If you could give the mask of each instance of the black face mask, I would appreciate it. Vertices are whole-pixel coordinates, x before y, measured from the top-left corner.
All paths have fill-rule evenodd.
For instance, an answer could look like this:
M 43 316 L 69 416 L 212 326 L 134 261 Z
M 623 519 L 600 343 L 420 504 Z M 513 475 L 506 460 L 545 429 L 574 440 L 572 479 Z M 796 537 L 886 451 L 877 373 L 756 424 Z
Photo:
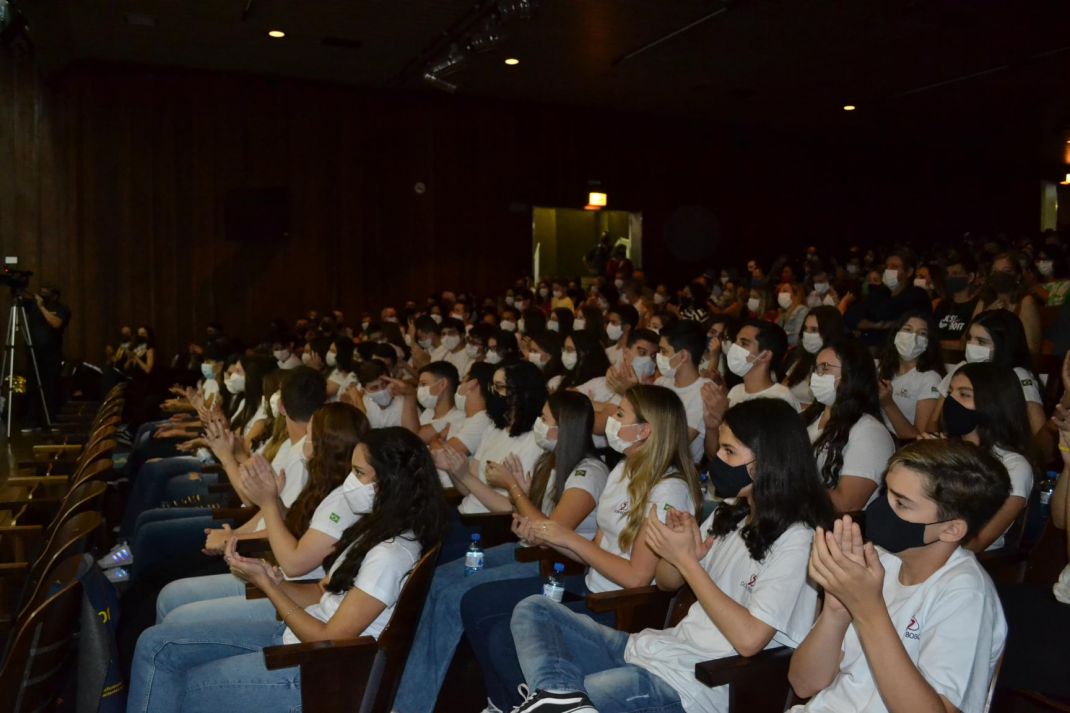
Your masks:
M 991 274 L 989 278 L 989 283 L 992 289 L 998 293 L 1008 293 L 1013 291 L 1017 288 L 1019 280 L 1016 274 L 999 271 Z
M 865 510 L 865 535 L 867 540 L 895 555 L 905 550 L 933 544 L 925 542 L 924 533 L 927 526 L 948 521 L 938 521 L 931 523 L 913 523 L 902 519 L 894 512 L 888 499 L 887 492 L 883 490 L 878 496 Z
M 147 344 L 148 340 L 147 337 L 139 335 L 136 340 L 137 344 L 141 345 L 146 344 Z
M 710 463 L 709 472 L 710 482 L 714 486 L 716 495 L 722 498 L 735 498 L 743 488 L 753 482 L 747 470 L 748 464 L 733 466 L 729 465 L 717 455 Z
M 968 287 L 969 281 L 967 277 L 963 276 L 954 276 L 946 278 L 946 287 L 949 294 L 957 293 L 962 291 Z
M 978 412 L 967 408 L 950 395 L 944 401 L 942 417 L 945 433 L 950 436 L 961 437 L 975 430 L 978 424 Z
M 497 428 L 505 428 L 508 424 L 508 414 L 509 406 L 507 400 L 491 388 L 486 403 L 487 416 L 491 419 Z

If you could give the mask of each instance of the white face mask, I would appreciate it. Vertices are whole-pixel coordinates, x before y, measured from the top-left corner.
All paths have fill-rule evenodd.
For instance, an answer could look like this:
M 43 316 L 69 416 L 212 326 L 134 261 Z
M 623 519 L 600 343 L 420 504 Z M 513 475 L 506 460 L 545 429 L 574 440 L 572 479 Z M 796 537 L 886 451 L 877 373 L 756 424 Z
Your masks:
M 303 352 L 301 356 L 301 360 L 303 364 L 307 366 L 311 364 L 312 360 L 312 352 Z
M 829 283 L 825 282 L 819 282 L 821 283 L 814 282 L 814 288 L 815 292 L 819 295 L 823 295 L 827 293 L 829 289 Z
M 486 352 L 485 359 L 486 362 L 493 365 L 500 363 L 502 360 L 502 358 L 498 352 L 494 350 L 490 350 Z
M 656 368 L 654 361 L 650 356 L 635 356 L 632 361 L 632 367 L 636 374 L 641 379 L 645 379 L 650 377 L 654 372 Z
M 560 326 L 558 321 L 555 319 L 547 322 L 547 328 L 549 331 L 558 332 L 560 331 Z
M 543 450 L 553 450 L 557 442 L 557 438 L 551 439 L 548 437 L 551 427 L 547 425 L 541 415 L 534 422 L 532 428 L 536 442 Z
M 555 300 L 560 300 L 563 296 L 563 292 L 560 290 L 554 290 L 553 292 L 553 296 Z
M 882 279 L 882 283 L 890 290 L 894 290 L 899 286 L 898 271 L 893 269 L 887 269 L 883 272 Z
M 542 353 L 534 351 L 530 351 L 527 356 L 528 361 L 536 365 L 541 369 L 545 365 L 543 360 Z
M 438 401 L 438 396 L 431 394 L 431 387 L 426 385 L 418 386 L 417 393 L 417 400 L 421 407 L 425 409 L 434 409 Z
M 337 366 L 337 354 L 334 352 L 328 352 L 325 359 L 326 365 L 333 368 Z
M 564 367 L 568 370 L 572 370 L 576 365 L 578 361 L 578 353 L 574 351 L 571 352 L 563 351 L 560 358 Z
M 900 330 L 896 335 L 894 339 L 894 343 L 898 353 L 903 360 L 908 361 L 912 361 L 918 358 L 927 349 L 928 343 L 928 337 Z
M 992 348 L 988 346 L 971 343 L 967 343 L 964 352 L 965 360 L 969 363 L 987 362 L 992 360 Z
M 372 401 L 381 408 L 385 408 L 393 401 L 393 395 L 388 388 L 383 388 L 378 391 L 372 392 L 368 394 Z
M 801 339 L 804 350 L 811 354 L 816 354 L 823 347 L 823 339 L 820 333 L 816 332 L 803 332 Z
M 836 393 L 835 376 L 830 374 L 820 375 L 814 372 L 810 378 L 810 388 L 816 401 L 826 406 L 830 406 L 834 404 L 836 397 Z
M 669 378 L 674 378 L 678 369 L 679 368 L 670 364 L 675 357 L 675 354 L 672 358 L 658 352 L 656 356 L 657 367 L 662 376 Z
M 927 291 L 929 288 L 928 281 L 924 278 L 915 278 L 913 282 L 914 286 L 915 286 Z
M 442 344 L 451 352 L 457 348 L 460 344 L 460 336 L 452 334 L 451 335 L 447 335 L 442 338 Z
M 660 305 L 664 304 L 666 300 L 666 296 L 660 293 L 655 293 L 653 298 L 655 304 Z
M 433 346 L 433 339 L 418 339 L 417 343 L 420 348 L 428 352 Z
M 243 393 L 245 389 L 245 383 L 246 379 L 244 374 L 232 374 L 225 379 L 225 384 L 228 391 L 233 394 Z
M 213 363 L 206 363 L 201 363 L 201 372 L 203 377 L 208 380 L 215 380 L 214 365 Z
M 606 333 L 609 339 L 613 341 L 619 341 L 623 334 L 623 328 L 619 324 L 609 323 L 606 328 Z
M 269 410 L 273 419 L 279 415 L 279 405 L 281 398 L 281 391 L 276 390 L 271 396 L 269 400 Z
M 461 389 L 462 387 L 458 387 L 458 389 L 455 393 L 454 398 L 454 403 L 456 408 L 462 411 L 465 411 L 467 396 L 461 393 Z
M 515 299 L 513 296 L 506 296 L 505 299 L 505 304 L 509 306 L 513 306 Z
M 517 327 L 518 331 L 522 334 L 526 334 L 526 326 L 524 318 L 520 318 L 517 323 Z
M 480 347 L 470 344 L 465 346 L 465 352 L 468 357 L 472 359 L 478 359 L 480 351 Z
M 441 314 L 431 314 L 430 317 L 436 324 L 441 324 L 443 318 Z
M 373 509 L 376 493 L 374 484 L 363 484 L 352 471 L 346 478 L 342 486 L 343 496 L 352 512 L 358 515 L 366 515 Z
M 777 297 L 778 305 L 783 309 L 788 309 L 791 305 L 792 301 L 792 297 L 790 293 L 780 292 Z
M 728 368 L 731 372 L 740 377 L 745 376 L 752 368 L 754 363 L 751 359 L 752 355 L 749 351 L 738 344 L 733 342 L 730 346 L 726 355 L 726 359 Z
M 619 420 L 612 416 L 607 418 L 605 433 L 609 446 L 619 453 L 623 453 L 630 447 L 636 443 L 638 439 L 629 441 L 624 439 L 619 435 L 622 428 L 624 427 Z
M 584 317 L 574 319 L 573 326 L 573 331 L 580 331 L 586 329 L 586 321 Z
M 512 332 L 516 331 L 517 326 L 515 322 L 511 320 L 501 320 L 499 327 L 504 331 Z
M 290 355 L 289 350 L 273 350 L 273 355 L 280 364 L 285 362 L 289 359 Z
M 760 307 L 760 298 L 750 297 L 747 302 L 747 307 L 749 311 L 753 313 L 757 313 Z
M 1053 260 L 1038 260 L 1036 264 L 1037 269 L 1041 276 L 1048 277 L 1052 276 L 1053 272 Z
M 624 280 L 619 278 L 618 278 L 614 280 L 614 285 L 618 291 L 619 290 L 624 286 Z

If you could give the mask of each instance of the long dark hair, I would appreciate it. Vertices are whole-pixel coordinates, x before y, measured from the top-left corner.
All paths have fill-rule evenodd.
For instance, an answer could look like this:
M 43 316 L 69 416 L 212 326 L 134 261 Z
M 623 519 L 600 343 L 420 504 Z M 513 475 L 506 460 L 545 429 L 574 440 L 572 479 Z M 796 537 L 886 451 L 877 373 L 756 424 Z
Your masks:
M 240 360 L 245 375 L 244 404 L 232 423 L 233 428 L 245 428 L 262 405 L 264 378 L 277 368 L 274 358 L 254 354 L 243 356 Z
M 983 327 L 989 334 L 993 342 L 992 357 L 990 363 L 1003 366 L 1020 367 L 1032 372 L 1032 366 L 1026 338 L 1022 323 L 1018 316 L 1007 310 L 996 309 L 981 312 L 970 322 L 970 326 L 977 325 Z M 966 333 L 968 339 L 969 327 Z
M 559 388 L 561 390 L 578 386 L 598 377 L 604 376 L 610 367 L 609 361 L 601 342 L 595 333 L 587 329 L 573 332 L 569 335 L 573 342 L 577 353 L 577 361 L 573 369 L 566 372 L 563 380 Z
M 987 451 L 997 447 L 1019 453 L 1035 464 L 1036 460 L 1027 418 L 1026 403 L 1019 378 L 1012 368 L 991 363 L 966 363 L 956 372 L 965 375 L 971 382 L 977 416 L 977 430 L 981 447 Z
M 313 415 L 307 438 L 311 439 L 314 453 L 308 463 L 308 481 L 286 516 L 285 523 L 292 534 L 299 538 L 307 530 L 316 509 L 330 492 L 342 484 L 350 471 L 353 448 L 366 436 L 370 424 L 362 411 L 341 401 L 322 406 Z
M 558 331 L 562 339 L 572 334 L 574 317 L 573 311 L 563 307 L 559 307 L 552 310 L 552 314 L 556 319 L 559 326 Z
M 591 402 L 585 395 L 573 391 L 559 390 L 548 398 L 548 405 L 558 427 L 558 439 L 554 449 L 541 455 L 534 465 L 532 479 L 529 491 L 529 499 L 539 509 L 549 485 L 551 471 L 555 472 L 552 498 L 555 505 L 559 502 L 564 490 L 565 482 L 578 463 L 585 458 L 598 456 L 592 438 L 594 414 Z
M 376 472 L 375 495 L 372 510 L 344 532 L 334 552 L 344 553 L 344 559 L 331 577 L 326 590 L 336 594 L 343 594 L 351 588 L 366 555 L 375 546 L 411 531 L 425 552 L 441 541 L 449 527 L 449 512 L 438 476 L 428 448 L 415 434 L 401 427 L 389 427 L 369 431 L 360 447 L 365 449 L 368 462 Z
M 816 361 L 816 353 L 812 354 L 802 347 L 802 335 L 805 331 L 807 318 L 814 316 L 818 324 L 818 331 L 822 338 L 822 348 L 845 337 L 847 333 L 846 327 L 842 315 L 835 306 L 823 305 L 811 309 L 800 327 L 798 344 L 786 358 L 787 386 L 793 386 L 808 378 Z
M 598 307 L 589 305 L 584 305 L 580 307 L 580 311 L 585 321 L 584 330 L 574 330 L 574 334 L 578 331 L 586 331 L 593 335 L 601 343 L 606 338 L 605 333 L 605 320 L 602 312 Z
M 812 458 L 816 458 L 822 450 L 826 451 L 825 461 L 820 472 L 827 487 L 832 488 L 836 486 L 843 463 L 843 453 L 849 438 L 850 430 L 865 413 L 880 419 L 876 370 L 869 352 L 852 338 L 845 338 L 822 348 L 834 350 L 841 363 L 840 381 L 827 425 L 812 447 Z M 803 414 L 803 421 L 807 426 L 820 418 L 826 406 L 816 401 Z
M 526 360 L 499 366 L 504 373 L 507 389 L 507 396 L 500 396 L 492 386 L 487 396 L 487 413 L 498 429 L 508 428 L 509 436 L 518 436 L 530 431 L 535 420 L 540 414 L 547 397 L 546 383 L 538 367 Z
M 926 349 L 918 358 L 915 369 L 919 372 L 935 371 L 942 376 L 946 373 L 940 353 L 939 342 L 936 324 L 930 312 L 924 311 L 909 311 L 896 320 L 887 335 L 880 357 L 878 371 L 880 379 L 891 380 L 896 376 L 901 362 L 901 358 L 895 344 L 896 335 L 910 319 L 919 319 L 925 322 L 927 330 L 928 342 Z
M 353 362 L 354 344 L 351 339 L 339 336 L 333 340 L 336 351 L 336 368 L 347 374 L 353 370 Z
M 828 493 L 818 474 L 806 430 L 792 407 L 781 399 L 761 398 L 739 403 L 725 413 L 724 423 L 732 432 L 755 456 L 752 492 L 750 498 L 740 498 L 733 505 L 722 504 L 715 513 L 709 533 L 718 537 L 731 533 L 751 511 L 750 501 L 754 502 L 755 510 L 752 518 L 743 528 L 741 535 L 752 558 L 761 562 L 777 539 L 794 523 L 801 522 L 812 528 L 830 526 L 835 515 Z
M 563 337 L 552 331 L 546 330 L 530 336 L 531 341 L 541 350 L 549 355 L 548 361 L 542 366 L 541 370 L 543 377 L 547 382 L 553 378 L 566 372 L 560 358 L 563 341 Z

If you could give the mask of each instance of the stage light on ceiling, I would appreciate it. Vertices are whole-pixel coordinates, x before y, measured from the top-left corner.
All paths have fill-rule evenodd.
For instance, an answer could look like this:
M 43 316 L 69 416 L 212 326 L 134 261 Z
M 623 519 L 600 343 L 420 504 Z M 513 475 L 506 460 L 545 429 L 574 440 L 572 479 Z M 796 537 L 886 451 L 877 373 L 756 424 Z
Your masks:
M 857 110 L 855 105 L 848 104 L 843 106 L 843 110 L 848 112 Z
M 520 60 L 516 58 L 506 58 L 504 61 L 505 64 L 511 66 L 515 66 L 519 64 Z
M 607 206 L 607 194 L 602 192 L 589 192 L 587 205 L 585 206 L 585 210 L 599 210 Z
M 489 51 L 503 42 L 505 38 L 505 34 L 496 20 L 492 18 L 484 24 L 482 29 L 472 34 L 469 38 L 466 46 L 468 50 L 474 53 L 481 53 Z
M 510 20 L 514 19 L 525 20 L 530 19 L 534 16 L 537 5 L 536 0 L 499 0 L 497 7 L 498 14 L 504 20 Z
M 267 33 L 269 37 L 276 39 L 285 38 L 285 32 L 280 30 L 271 30 Z

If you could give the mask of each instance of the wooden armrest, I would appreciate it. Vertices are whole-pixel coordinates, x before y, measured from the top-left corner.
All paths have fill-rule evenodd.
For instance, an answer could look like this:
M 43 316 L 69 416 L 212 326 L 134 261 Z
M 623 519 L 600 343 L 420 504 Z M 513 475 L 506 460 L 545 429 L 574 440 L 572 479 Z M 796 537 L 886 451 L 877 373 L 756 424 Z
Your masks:
M 55 475 L 53 476 L 18 476 L 10 478 L 5 481 L 5 485 L 25 487 L 34 486 L 66 486 L 70 480 L 68 476 L 64 475 Z
M 33 446 L 33 451 L 34 455 L 44 455 L 49 454 L 53 455 L 68 454 L 75 454 L 80 453 L 83 448 L 83 444 L 39 444 Z
M 564 575 L 576 575 L 583 574 L 587 566 L 562 554 L 551 548 L 542 546 L 520 546 L 514 552 L 515 561 L 522 563 L 536 562 L 540 564 L 540 576 L 549 576 L 553 571 L 552 567 L 556 562 L 564 565 Z
M 731 684 L 761 683 L 767 685 L 775 678 L 775 673 L 779 668 L 783 669 L 783 679 L 786 683 L 787 668 L 794 650 L 784 645 L 774 648 L 764 650 L 751 657 L 736 655 L 698 663 L 695 667 L 695 675 L 698 680 L 709 687 L 714 687 Z
M 14 536 L 19 536 L 33 534 L 40 534 L 43 530 L 43 525 L 12 525 L 0 527 L 0 537 L 7 535 Z
M 499 513 L 460 514 L 461 525 L 466 528 L 478 530 L 481 536 L 481 546 L 485 549 L 508 542 L 516 541 L 517 537 L 512 531 L 512 512 Z
M 257 508 L 242 508 L 220 508 L 211 510 L 212 518 L 217 521 L 228 520 L 232 520 L 239 524 L 243 524 L 248 521 L 259 512 Z
M 270 541 L 266 538 L 246 539 L 241 539 L 237 540 L 236 545 L 237 552 L 244 557 L 259 558 L 266 553 L 271 553 Z
M 8 563 L 0 563 L 0 576 L 25 572 L 29 571 L 30 564 L 27 562 L 14 562 Z
M 446 501 L 450 506 L 455 507 L 459 506 L 464 497 L 456 488 L 453 487 L 444 489 L 444 496 Z
M 351 674 L 362 669 L 358 668 L 364 661 L 369 663 L 378 651 L 377 641 L 372 637 L 366 636 L 354 639 L 334 641 L 324 641 L 267 647 L 262 650 L 266 668 L 270 670 L 320 663 L 344 663 L 343 668 L 348 668 Z
M 615 626 L 618 630 L 633 633 L 649 628 L 664 628 L 666 618 L 674 593 L 662 591 L 652 585 L 651 586 L 588 594 L 586 601 L 588 608 L 595 613 L 615 612 L 616 616 Z

